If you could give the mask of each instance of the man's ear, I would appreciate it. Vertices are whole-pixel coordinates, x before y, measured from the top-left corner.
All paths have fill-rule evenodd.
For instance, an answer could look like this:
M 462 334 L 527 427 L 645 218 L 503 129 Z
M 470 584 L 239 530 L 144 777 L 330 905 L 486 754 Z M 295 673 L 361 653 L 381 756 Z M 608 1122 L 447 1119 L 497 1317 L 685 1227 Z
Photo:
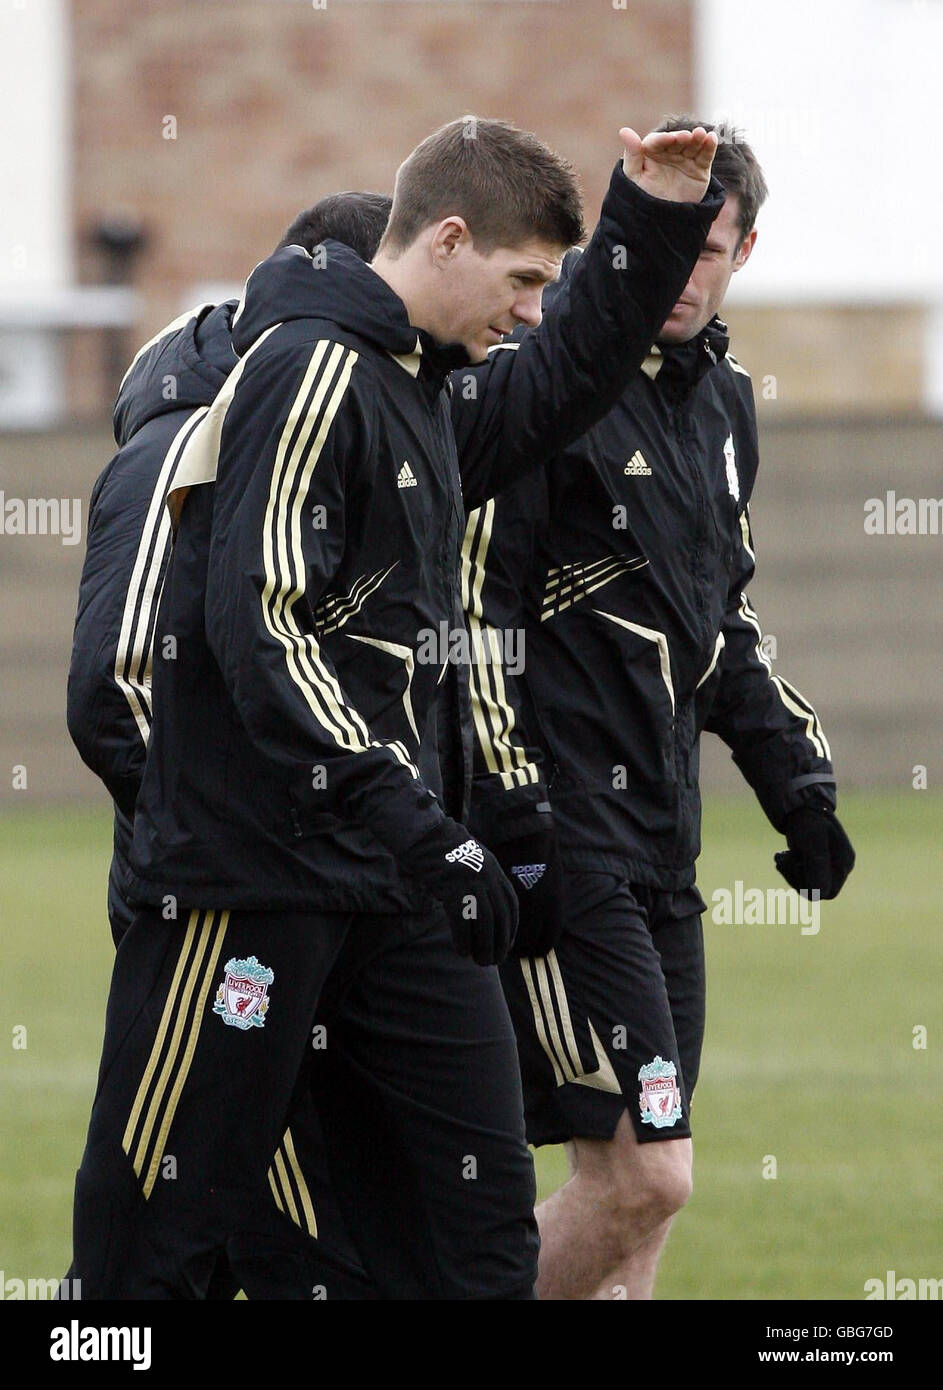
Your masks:
M 433 230 L 430 242 L 430 253 L 435 264 L 441 267 L 451 258 L 465 240 L 470 240 L 470 234 L 464 219 L 459 216 L 450 216 L 439 223 Z
M 749 258 L 757 239 L 757 229 L 753 228 L 747 237 L 744 238 L 734 257 L 734 263 L 733 267 L 734 271 L 740 270 Z

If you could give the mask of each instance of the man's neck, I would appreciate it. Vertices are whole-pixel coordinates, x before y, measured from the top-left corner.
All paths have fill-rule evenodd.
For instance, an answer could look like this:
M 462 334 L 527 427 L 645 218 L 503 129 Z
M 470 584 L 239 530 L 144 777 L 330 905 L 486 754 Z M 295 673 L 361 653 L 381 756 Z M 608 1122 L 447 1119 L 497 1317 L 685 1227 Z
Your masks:
M 433 331 L 428 321 L 429 316 L 424 306 L 424 297 L 417 282 L 417 278 L 408 253 L 395 258 L 381 251 L 375 257 L 370 266 L 401 300 L 405 306 L 409 322 L 415 327 Z

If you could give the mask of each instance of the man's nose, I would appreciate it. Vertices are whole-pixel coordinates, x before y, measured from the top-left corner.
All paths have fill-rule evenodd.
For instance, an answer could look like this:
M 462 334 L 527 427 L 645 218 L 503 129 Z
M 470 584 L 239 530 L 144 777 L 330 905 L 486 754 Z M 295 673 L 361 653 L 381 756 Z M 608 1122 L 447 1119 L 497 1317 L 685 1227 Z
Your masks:
M 540 324 L 542 317 L 542 286 L 537 286 L 532 289 L 521 293 L 517 298 L 513 307 L 514 316 L 529 327 L 535 327 Z

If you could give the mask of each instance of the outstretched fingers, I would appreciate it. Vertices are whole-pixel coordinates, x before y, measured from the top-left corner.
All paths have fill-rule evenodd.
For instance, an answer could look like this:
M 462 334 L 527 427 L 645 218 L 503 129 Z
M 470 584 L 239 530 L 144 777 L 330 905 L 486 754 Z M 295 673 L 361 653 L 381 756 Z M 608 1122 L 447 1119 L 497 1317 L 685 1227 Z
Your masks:
M 710 169 L 718 143 L 716 133 L 707 131 L 702 127 L 697 127 L 692 131 L 682 130 L 649 132 L 641 143 L 643 156 L 659 162 L 680 166 L 689 165 L 705 172 Z
M 623 169 L 627 178 L 637 181 L 642 171 L 643 164 L 642 139 L 632 128 L 624 127 L 619 132 L 625 151 L 623 159 Z

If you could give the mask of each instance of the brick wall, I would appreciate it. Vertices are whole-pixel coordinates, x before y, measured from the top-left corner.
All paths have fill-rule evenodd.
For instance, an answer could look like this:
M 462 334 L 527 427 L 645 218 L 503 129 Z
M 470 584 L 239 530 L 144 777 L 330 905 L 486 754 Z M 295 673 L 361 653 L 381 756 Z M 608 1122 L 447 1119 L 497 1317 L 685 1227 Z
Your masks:
M 624 11 L 606 0 L 572 0 L 568 3 L 437 0 L 421 3 L 328 0 L 322 10 L 300 0 L 149 0 L 146 5 L 117 5 L 114 0 L 72 0 L 72 43 L 75 84 L 73 179 L 77 233 L 82 237 L 102 215 L 125 214 L 141 219 L 150 240 L 138 273 L 145 298 L 140 332 L 145 338 L 180 310 L 187 287 L 200 280 L 242 280 L 256 260 L 267 254 L 296 211 L 337 189 L 366 187 L 389 192 L 397 165 L 420 139 L 446 121 L 467 112 L 512 119 L 537 133 L 574 162 L 583 175 L 590 209 L 597 205 L 620 149 L 617 132 L 624 123 L 649 129 L 664 112 L 691 105 L 691 0 L 628 0 Z M 98 260 L 85 245 L 80 261 L 83 279 L 98 279 Z M 176 121 L 176 139 L 164 139 L 168 115 Z

